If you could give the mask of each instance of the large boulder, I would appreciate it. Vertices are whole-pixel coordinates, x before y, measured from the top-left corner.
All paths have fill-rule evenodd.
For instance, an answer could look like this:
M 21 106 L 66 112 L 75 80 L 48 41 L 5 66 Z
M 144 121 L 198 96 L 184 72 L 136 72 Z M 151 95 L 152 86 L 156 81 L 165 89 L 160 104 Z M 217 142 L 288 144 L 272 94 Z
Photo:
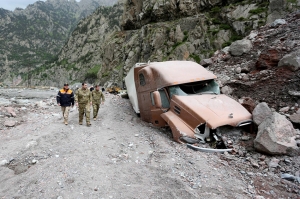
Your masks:
M 266 102 L 261 102 L 263 103 L 259 103 L 254 109 L 252 113 L 254 123 L 258 126 L 269 116 L 273 113 L 272 112 L 270 108 L 268 106 Z
M 254 141 L 254 146 L 256 150 L 267 154 L 274 155 L 289 155 L 293 156 L 295 155 L 299 155 L 299 149 L 295 140 L 296 133 L 291 122 L 287 120 L 284 116 L 276 112 L 275 112 L 267 118 L 259 125 L 258 129 L 258 133 L 256 138 Z
M 230 49 L 229 50 L 231 55 L 236 56 L 241 56 L 242 54 L 247 53 L 252 49 L 252 45 L 251 41 L 247 39 L 242 39 L 244 40 L 238 40 L 234 42 L 230 45 Z
M 300 49 L 298 49 L 298 50 L 292 53 L 286 55 L 279 61 L 278 66 L 281 67 L 286 67 L 292 71 L 297 71 L 300 67 Z

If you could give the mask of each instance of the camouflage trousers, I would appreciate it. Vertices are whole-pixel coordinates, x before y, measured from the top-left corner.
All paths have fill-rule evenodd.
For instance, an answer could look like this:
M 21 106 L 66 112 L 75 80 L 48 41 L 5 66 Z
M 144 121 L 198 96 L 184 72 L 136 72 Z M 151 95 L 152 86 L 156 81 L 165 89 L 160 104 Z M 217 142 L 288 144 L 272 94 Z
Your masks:
M 79 123 L 82 123 L 84 115 L 85 113 L 86 119 L 86 123 L 89 124 L 90 122 L 90 103 L 86 103 L 88 104 L 79 104 L 78 108 L 79 112 Z
M 64 107 L 65 106 L 61 106 L 62 114 L 63 114 L 64 122 L 68 122 L 68 118 L 70 109 L 70 106 Z
M 93 103 L 93 118 L 96 118 L 97 117 L 100 106 L 100 103 Z

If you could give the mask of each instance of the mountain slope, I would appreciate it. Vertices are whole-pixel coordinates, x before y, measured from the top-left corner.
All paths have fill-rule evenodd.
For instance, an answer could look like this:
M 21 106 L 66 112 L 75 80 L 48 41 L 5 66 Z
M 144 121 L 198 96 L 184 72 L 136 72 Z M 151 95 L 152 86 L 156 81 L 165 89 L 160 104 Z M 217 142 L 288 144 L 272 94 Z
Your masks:
M 109 14 L 109 10 L 94 13 L 85 19 L 81 21 L 58 56 L 58 60 L 50 64 L 46 64 L 31 72 L 32 76 L 30 80 L 33 85 L 48 85 L 59 86 L 65 81 L 71 82 L 86 81 L 93 83 L 99 83 L 107 88 L 114 84 L 123 87 L 123 80 L 130 68 L 137 62 L 176 60 L 191 60 L 199 63 L 206 58 L 211 57 L 215 51 L 229 45 L 233 42 L 246 36 L 254 29 L 258 29 L 274 17 L 275 10 L 277 15 L 282 16 L 286 13 L 300 7 L 300 1 L 286 1 L 278 5 L 275 0 L 241 1 L 237 0 L 221 1 L 191 1 L 187 0 L 171 1 L 131 0 L 133 1 L 124 1 L 124 6 L 120 3 L 111 10 L 115 13 Z M 124 9 L 123 15 L 119 13 Z
M 114 1 L 100 0 L 83 0 L 79 2 L 62 0 L 49 0 L 45 2 L 41 1 L 29 5 L 26 9 L 17 8 L 12 12 L 0 8 L 0 81 L 5 79 L 9 80 L 10 75 L 21 75 L 21 76 L 31 69 L 41 65 L 42 64 L 47 61 L 55 60 L 57 52 L 59 52 L 61 48 L 80 19 L 84 18 L 101 5 L 110 5 L 116 2 Z

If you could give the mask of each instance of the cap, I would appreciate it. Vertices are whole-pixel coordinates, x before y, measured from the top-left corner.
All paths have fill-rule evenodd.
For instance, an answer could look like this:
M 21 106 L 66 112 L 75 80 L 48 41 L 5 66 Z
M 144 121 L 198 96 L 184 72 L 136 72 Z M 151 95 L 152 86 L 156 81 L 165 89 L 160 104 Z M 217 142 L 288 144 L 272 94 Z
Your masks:
M 65 83 L 64 86 L 69 86 L 69 84 L 67 83 Z

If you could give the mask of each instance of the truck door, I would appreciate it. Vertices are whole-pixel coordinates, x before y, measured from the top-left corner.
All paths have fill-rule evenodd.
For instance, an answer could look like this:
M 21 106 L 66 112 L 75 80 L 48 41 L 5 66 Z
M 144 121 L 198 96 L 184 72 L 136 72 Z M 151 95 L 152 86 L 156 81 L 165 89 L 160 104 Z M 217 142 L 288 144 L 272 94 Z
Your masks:
M 151 112 L 150 114 L 151 102 L 150 94 L 151 86 L 151 81 L 153 81 L 151 71 L 146 67 L 137 72 L 137 74 L 135 74 L 135 77 L 136 81 L 135 81 L 137 93 L 138 101 L 140 112 L 141 119 L 147 122 L 151 122 Z
M 151 101 L 151 123 L 156 126 L 161 127 L 166 126 L 167 124 L 163 118 L 162 119 L 161 114 L 167 111 L 170 107 L 170 102 L 169 98 L 165 89 L 159 89 L 159 92 L 161 97 L 162 105 L 162 109 L 155 106 L 155 104 L 153 96 L 153 92 L 150 93 Z

